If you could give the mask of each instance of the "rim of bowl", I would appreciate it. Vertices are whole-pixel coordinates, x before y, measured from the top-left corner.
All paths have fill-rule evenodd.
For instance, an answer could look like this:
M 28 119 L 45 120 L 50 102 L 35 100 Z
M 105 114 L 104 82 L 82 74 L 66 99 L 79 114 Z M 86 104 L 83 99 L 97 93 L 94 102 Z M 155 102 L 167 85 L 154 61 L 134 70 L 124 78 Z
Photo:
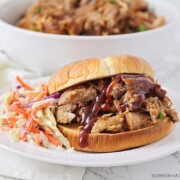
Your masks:
M 21 33 L 38 37 L 49 38 L 65 39 L 87 40 L 102 40 L 113 39 L 120 38 L 118 39 L 131 38 L 136 37 L 144 35 L 150 35 L 154 33 L 163 31 L 165 29 L 169 28 L 175 24 L 178 21 L 179 17 L 179 13 L 176 7 L 167 1 L 165 3 L 164 1 L 158 2 L 154 0 L 148 0 L 147 2 L 150 4 L 152 4 L 152 8 L 156 6 L 164 6 L 168 7 L 169 11 L 173 14 L 173 18 L 171 21 L 164 25 L 155 29 L 150 30 L 143 32 L 132 33 L 126 34 L 113 35 L 103 36 L 90 36 L 70 35 L 53 34 L 49 33 L 37 32 L 29 30 L 24 29 L 8 23 L 0 19 L 0 23 L 1 25 L 18 32 Z M 16 1 L 9 1 L 0 6 L 0 8 L 4 8 L 2 7 L 5 6 L 15 2 Z

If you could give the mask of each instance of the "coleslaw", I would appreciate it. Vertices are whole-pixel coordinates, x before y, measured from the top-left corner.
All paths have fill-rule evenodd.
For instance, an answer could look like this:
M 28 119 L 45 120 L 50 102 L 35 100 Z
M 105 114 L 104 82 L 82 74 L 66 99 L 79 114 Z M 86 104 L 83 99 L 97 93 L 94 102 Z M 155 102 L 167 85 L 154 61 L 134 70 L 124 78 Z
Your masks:
M 47 84 L 43 83 L 37 85 L 31 86 L 25 82 L 18 76 L 15 78 L 19 85 L 14 89 L 10 89 L 8 93 L 3 94 L 0 98 L 0 130 L 9 132 L 12 138 L 15 142 L 22 141 L 27 142 L 51 149 L 57 149 L 61 150 L 65 148 L 68 149 L 70 148 L 70 144 L 67 138 L 64 137 L 57 127 L 57 123 L 55 118 L 54 113 L 58 98 L 60 97 L 60 93 L 56 93 L 50 96 L 48 93 Z

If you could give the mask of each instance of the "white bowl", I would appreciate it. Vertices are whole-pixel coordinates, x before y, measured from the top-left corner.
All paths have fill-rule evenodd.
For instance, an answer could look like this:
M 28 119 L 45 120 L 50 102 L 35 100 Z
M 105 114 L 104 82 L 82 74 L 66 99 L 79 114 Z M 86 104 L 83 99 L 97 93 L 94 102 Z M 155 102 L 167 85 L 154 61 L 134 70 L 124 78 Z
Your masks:
M 6 3 L 0 7 L 0 33 L 1 45 L 4 51 L 17 63 L 22 65 L 26 68 L 44 75 L 51 74 L 59 68 L 64 65 L 74 61 L 86 58 L 96 57 L 103 58 L 107 56 L 121 54 L 130 54 L 139 56 L 149 61 L 153 65 L 155 65 L 157 61 L 161 61 L 161 59 L 168 51 L 171 46 L 177 30 L 178 12 L 175 7 L 168 3 L 163 1 L 159 2 L 155 0 L 149 0 L 150 8 L 158 15 L 164 16 L 166 18 L 167 24 L 160 28 L 144 32 L 121 35 L 99 36 L 76 36 L 60 35 L 48 34 L 30 31 L 19 28 L 14 25 L 20 18 L 25 11 L 34 1 L 32 0 L 15 0 Z

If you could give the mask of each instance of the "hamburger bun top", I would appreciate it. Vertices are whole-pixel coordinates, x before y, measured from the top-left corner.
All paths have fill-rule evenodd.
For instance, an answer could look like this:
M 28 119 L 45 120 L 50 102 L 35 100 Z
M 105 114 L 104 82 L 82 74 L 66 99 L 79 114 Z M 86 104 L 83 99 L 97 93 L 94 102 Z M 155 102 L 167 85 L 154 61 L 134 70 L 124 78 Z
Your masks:
M 74 62 L 70 64 L 65 66 L 58 71 L 54 74 L 53 74 L 48 83 L 48 89 L 50 94 L 52 94 L 58 91 L 61 91 L 74 85 L 82 83 L 88 81 L 113 76 L 119 74 L 125 73 L 130 74 L 145 74 L 149 76 L 150 78 L 154 79 L 154 73 L 149 63 L 142 59 L 134 56 L 126 55 L 122 55 L 120 56 L 111 56 L 104 59 L 98 59 L 96 58 L 92 59 L 88 59 Z

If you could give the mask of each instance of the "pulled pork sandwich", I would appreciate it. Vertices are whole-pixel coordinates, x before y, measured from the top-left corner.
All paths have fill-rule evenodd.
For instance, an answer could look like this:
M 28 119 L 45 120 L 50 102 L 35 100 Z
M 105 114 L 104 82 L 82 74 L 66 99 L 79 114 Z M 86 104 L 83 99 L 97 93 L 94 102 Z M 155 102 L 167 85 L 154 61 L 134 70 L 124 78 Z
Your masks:
M 155 81 L 153 71 L 150 65 L 145 61 L 139 58 L 132 56 L 114 56 L 103 59 L 89 59 L 75 62 L 66 66 L 53 75 L 48 83 L 48 88 L 50 95 L 57 92 L 61 93 L 56 110 L 56 119 L 58 123 L 58 127 L 63 134 L 70 142 L 71 146 L 80 151 L 99 152 L 110 152 L 123 150 L 137 147 L 152 143 L 162 138 L 171 132 L 175 122 L 179 121 L 176 111 L 172 107 L 172 102 L 166 95 L 167 92 Z

